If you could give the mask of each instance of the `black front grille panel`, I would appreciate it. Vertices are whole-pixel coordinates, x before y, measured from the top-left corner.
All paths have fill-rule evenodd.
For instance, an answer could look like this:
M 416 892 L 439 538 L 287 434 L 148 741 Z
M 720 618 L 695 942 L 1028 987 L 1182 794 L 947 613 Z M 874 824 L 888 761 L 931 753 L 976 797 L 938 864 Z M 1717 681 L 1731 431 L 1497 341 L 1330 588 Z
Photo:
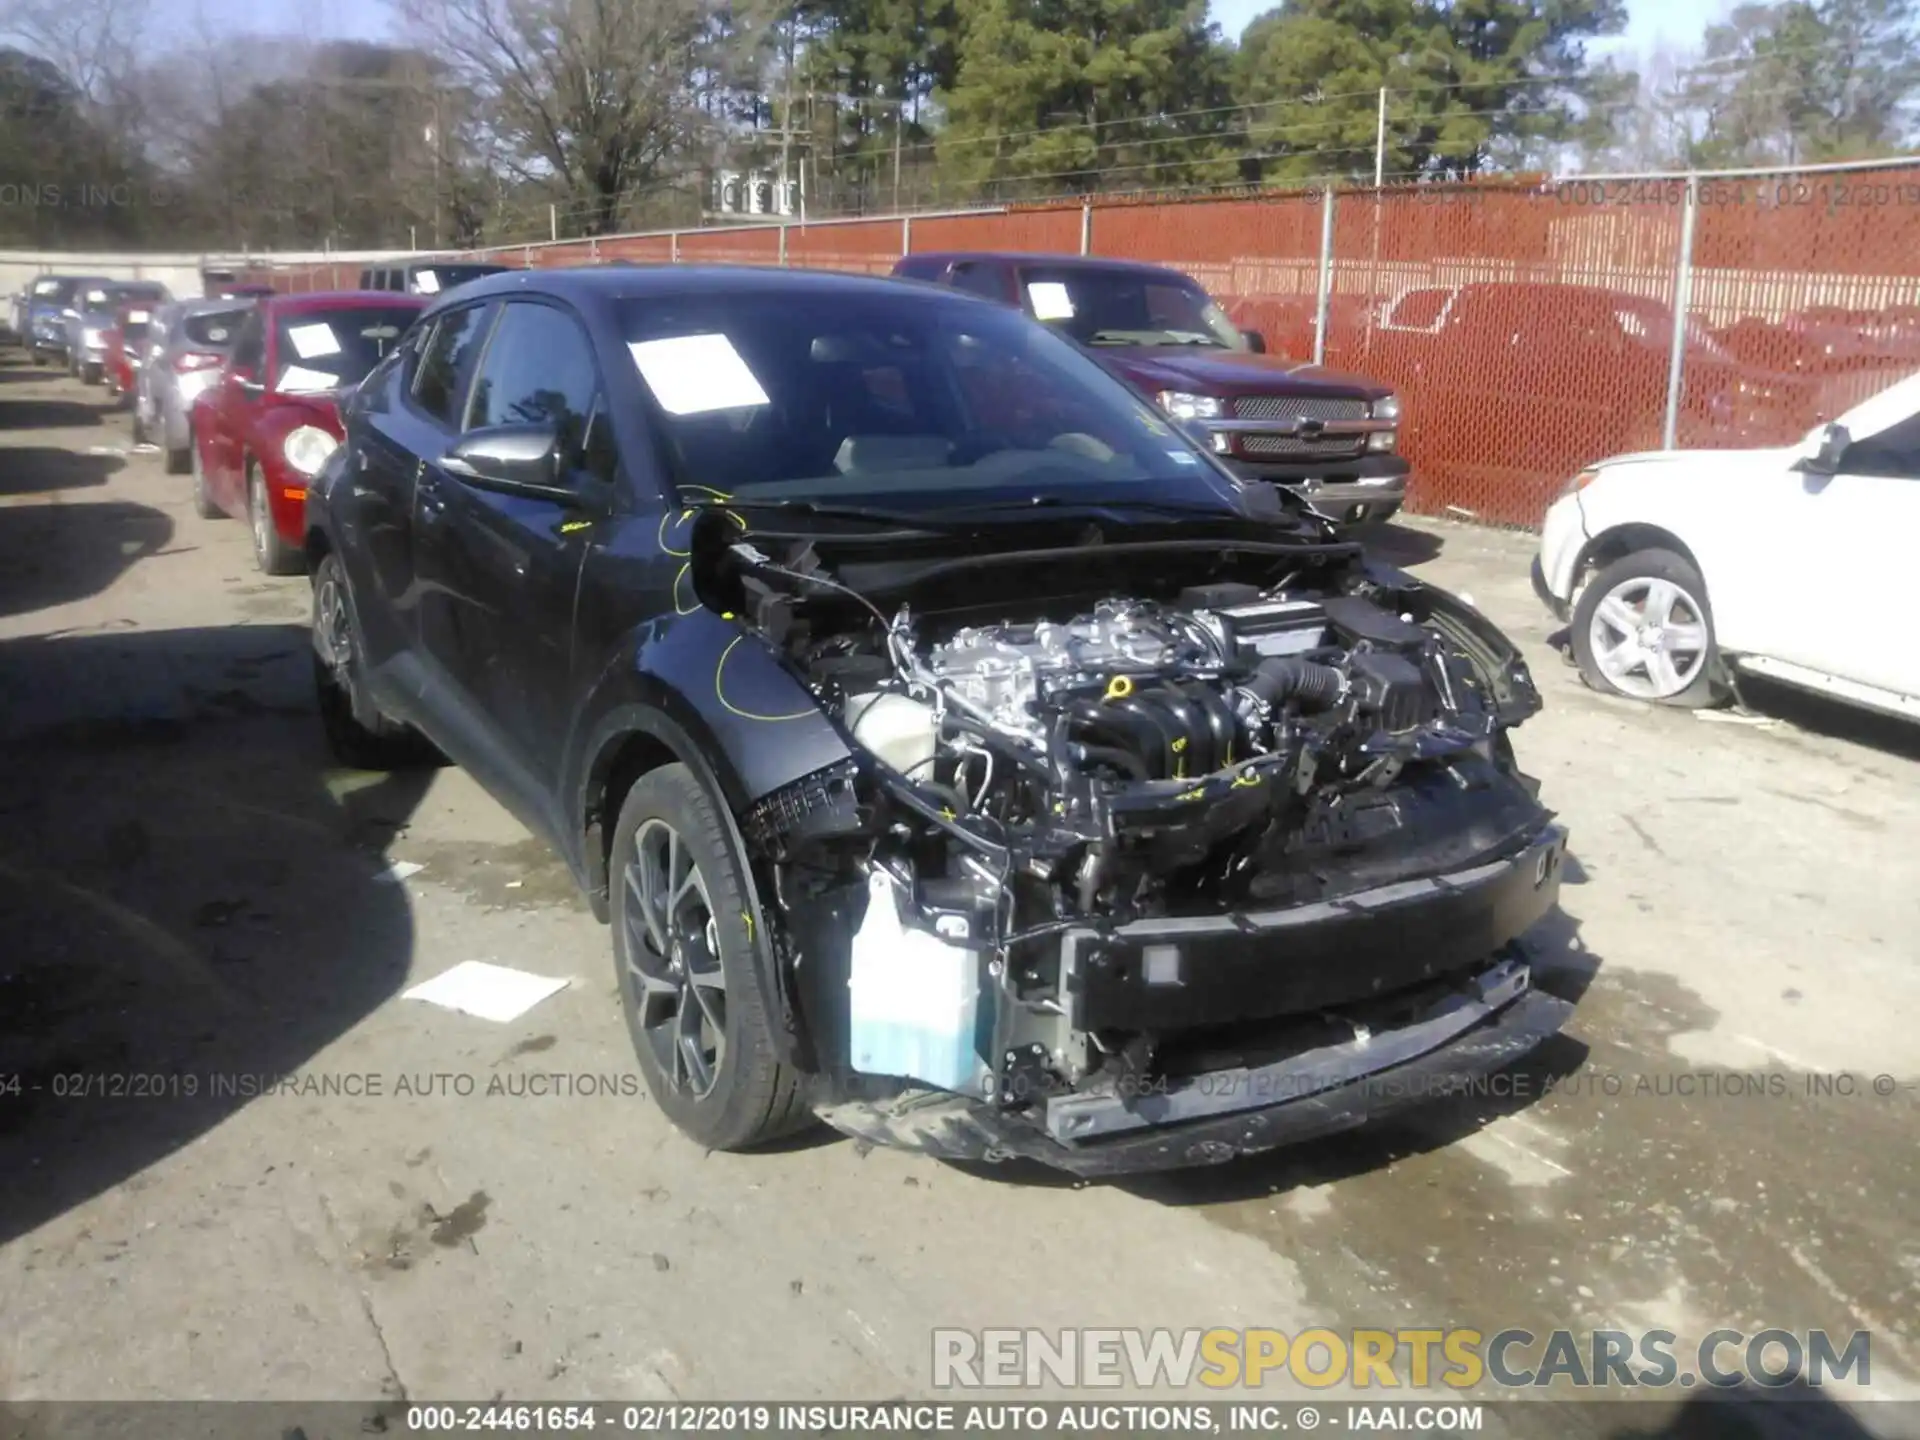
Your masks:
M 1342 435 L 1309 439 L 1291 436 L 1259 435 L 1245 435 L 1239 440 L 1244 453 L 1249 456 L 1285 459 L 1344 459 L 1358 457 L 1363 451 L 1364 437 Z
M 1304 396 L 1247 396 L 1236 400 L 1233 407 L 1236 418 L 1268 420 L 1293 420 L 1302 418 L 1324 421 L 1368 419 L 1369 402 L 1359 398 Z

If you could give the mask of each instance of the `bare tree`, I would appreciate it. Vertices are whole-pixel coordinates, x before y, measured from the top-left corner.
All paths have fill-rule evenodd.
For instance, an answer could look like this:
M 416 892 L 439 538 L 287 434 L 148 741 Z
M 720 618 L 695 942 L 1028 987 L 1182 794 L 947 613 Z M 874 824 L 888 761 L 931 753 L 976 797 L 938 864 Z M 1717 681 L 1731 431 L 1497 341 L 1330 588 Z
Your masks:
M 724 45 L 724 15 L 717 0 L 395 0 L 406 25 L 474 98 L 498 160 L 515 179 L 548 189 L 590 233 L 617 230 L 624 201 L 634 193 L 674 178 L 683 161 L 695 151 L 703 126 L 702 91 L 718 70 L 716 47 Z
M 54 64 L 86 99 L 97 105 L 108 105 L 121 98 L 122 85 L 134 71 L 139 41 L 148 17 L 149 0 L 5 0 L 0 6 L 0 34 L 19 40 L 28 49 Z

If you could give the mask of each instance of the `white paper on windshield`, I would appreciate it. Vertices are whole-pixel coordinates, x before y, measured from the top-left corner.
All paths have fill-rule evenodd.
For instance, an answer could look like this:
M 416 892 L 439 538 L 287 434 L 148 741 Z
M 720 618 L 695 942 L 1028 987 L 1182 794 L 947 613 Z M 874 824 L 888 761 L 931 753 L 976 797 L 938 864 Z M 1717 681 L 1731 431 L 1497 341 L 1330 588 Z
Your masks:
M 338 389 L 342 382 L 336 375 L 296 366 L 291 366 L 282 374 L 277 389 L 283 393 L 305 393 Z
M 1189 466 L 1199 464 L 1198 457 L 1188 451 L 1176 450 L 1167 450 L 1167 455 L 1174 463 Z
M 668 414 L 679 416 L 766 405 L 770 398 L 727 337 L 723 333 L 674 337 L 633 343 L 628 346 L 645 383 Z
M 423 271 L 417 273 L 414 278 L 414 287 L 417 293 L 426 294 L 437 294 L 440 288 L 439 279 L 436 273 L 431 271 Z
M 149 319 L 149 312 L 142 310 L 133 310 L 128 313 L 128 323 L 146 323 Z
M 323 323 L 292 326 L 287 332 L 289 341 L 298 356 L 306 361 L 340 353 L 341 347 L 330 325 Z
M 1035 318 L 1045 321 L 1074 318 L 1075 310 L 1067 286 L 1060 282 L 1032 282 L 1027 287 L 1029 298 Z

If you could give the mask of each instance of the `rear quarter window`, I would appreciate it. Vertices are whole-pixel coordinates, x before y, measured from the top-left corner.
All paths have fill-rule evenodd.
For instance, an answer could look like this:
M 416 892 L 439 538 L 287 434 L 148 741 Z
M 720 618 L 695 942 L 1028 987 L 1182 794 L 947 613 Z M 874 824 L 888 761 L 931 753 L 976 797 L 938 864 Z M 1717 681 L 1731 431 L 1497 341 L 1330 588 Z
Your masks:
M 211 348 L 225 348 L 233 345 L 246 310 L 190 315 L 181 323 L 180 330 L 190 343 Z

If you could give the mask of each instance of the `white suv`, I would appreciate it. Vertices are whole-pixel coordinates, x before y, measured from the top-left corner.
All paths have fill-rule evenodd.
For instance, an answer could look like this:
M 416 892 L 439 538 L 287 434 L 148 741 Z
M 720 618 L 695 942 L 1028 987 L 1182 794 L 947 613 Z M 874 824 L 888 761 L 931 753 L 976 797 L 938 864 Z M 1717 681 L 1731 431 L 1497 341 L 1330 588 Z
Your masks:
M 1883 711 L 1920 720 L 1920 628 L 1915 627 L 1912 578 L 1920 542 L 1920 374 L 1915 374 L 1814 430 L 1797 446 L 1777 449 L 1651 452 L 1607 459 L 1576 475 L 1548 513 L 1532 577 L 1542 599 L 1569 624 L 1572 651 L 1590 685 L 1626 696 L 1685 707 L 1708 704 L 1723 694 L 1730 670 L 1757 673 Z

